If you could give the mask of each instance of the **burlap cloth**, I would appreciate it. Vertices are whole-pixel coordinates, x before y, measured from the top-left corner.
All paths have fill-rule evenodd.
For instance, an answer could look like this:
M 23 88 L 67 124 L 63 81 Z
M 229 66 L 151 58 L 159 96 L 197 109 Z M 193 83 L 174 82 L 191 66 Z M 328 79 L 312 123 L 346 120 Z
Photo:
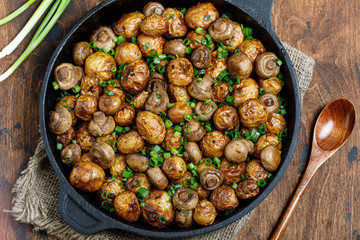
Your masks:
M 147 238 L 142 237 L 118 230 L 106 230 L 93 235 L 83 235 L 78 233 L 66 224 L 61 218 L 57 210 L 58 197 L 59 193 L 59 181 L 46 155 L 42 141 L 40 139 L 34 156 L 30 158 L 27 168 L 22 172 L 13 189 L 12 210 L 8 211 L 14 216 L 16 220 L 34 225 L 34 230 L 42 230 L 61 239 L 92 239 L 125 239 L 142 240 Z M 302 98 L 308 87 L 312 78 L 313 69 L 315 64 L 314 60 L 298 50 L 284 43 L 284 45 L 294 65 L 298 79 Z M 253 214 L 253 211 L 237 221 L 219 230 L 200 236 L 189 238 L 189 240 L 202 239 L 212 240 L 223 239 L 235 239 L 238 232 L 251 218 Z

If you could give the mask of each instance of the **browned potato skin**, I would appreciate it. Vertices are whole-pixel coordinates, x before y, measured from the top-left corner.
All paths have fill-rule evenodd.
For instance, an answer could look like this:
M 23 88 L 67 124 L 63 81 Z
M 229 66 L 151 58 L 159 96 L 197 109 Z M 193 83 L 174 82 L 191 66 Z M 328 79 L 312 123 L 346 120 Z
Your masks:
M 179 38 L 185 36 L 187 32 L 187 26 L 186 26 L 183 13 L 176 9 L 172 8 L 167 8 L 163 11 L 162 16 L 166 19 L 168 26 L 168 30 L 165 34 L 166 37 L 171 38 Z M 172 16 L 171 20 L 170 16 Z
M 99 201 L 102 202 L 106 202 L 111 201 L 113 202 L 114 200 L 120 193 L 125 191 L 125 189 L 120 179 L 116 178 L 115 181 L 111 182 L 112 177 L 107 177 L 101 187 L 97 193 Z M 103 197 L 107 195 L 107 197 L 103 198 Z
M 202 46 L 202 44 L 197 42 L 196 39 L 200 40 L 200 41 L 204 39 L 204 37 L 207 33 L 208 32 L 204 30 L 202 33 L 203 34 L 198 34 L 194 31 L 189 31 L 187 35 L 186 34 L 186 38 L 190 40 L 190 44 L 187 46 L 189 47 L 193 50 L 201 46 Z M 210 45 L 211 47 L 210 51 L 211 50 L 212 52 L 215 48 L 215 44 L 213 43 Z M 212 57 L 213 59 L 213 56 Z
M 221 158 L 224 156 L 224 150 L 227 144 L 230 140 L 228 136 L 218 131 L 210 131 L 212 132 L 208 132 L 200 142 L 200 147 L 204 156 L 207 157 L 212 158 L 216 157 Z
M 81 95 L 77 100 L 75 107 L 75 113 L 77 117 L 85 121 L 90 121 L 93 117 L 93 113 L 97 111 L 98 103 L 95 97 L 88 95 Z
M 129 132 L 122 134 L 118 139 L 118 150 L 121 154 L 136 153 L 141 151 L 141 150 L 144 146 L 144 141 L 137 131 L 130 131 Z
M 204 226 L 211 225 L 214 221 L 217 215 L 217 214 L 216 210 L 214 206 L 211 202 L 206 200 L 203 200 L 198 203 L 194 210 L 193 218 L 195 222 L 196 222 L 200 225 Z
M 268 112 L 266 106 L 258 99 L 249 99 L 244 102 L 239 108 L 239 115 L 241 124 L 246 127 L 251 128 L 258 127 L 266 122 L 268 118 Z
M 166 130 L 166 133 L 164 141 L 162 142 L 162 146 L 166 151 L 170 151 L 172 148 L 176 149 L 180 148 L 181 145 L 179 140 L 181 136 L 181 133 L 178 137 L 174 137 L 175 131 L 174 132 L 174 127 L 171 127 Z
M 168 78 L 171 83 L 178 86 L 187 86 L 191 81 L 193 77 L 193 67 L 190 61 L 186 58 L 180 58 L 180 57 L 174 59 L 170 61 L 167 67 Z
M 137 44 L 139 47 L 144 57 L 149 57 L 152 49 L 154 49 L 156 50 L 158 55 L 161 55 L 163 52 L 163 48 L 165 43 L 165 39 L 161 36 L 152 37 L 142 33 L 137 37 Z M 148 42 L 149 46 L 146 48 L 145 46 Z
M 282 81 L 276 77 L 271 77 L 273 78 L 265 79 L 259 78 L 258 80 L 259 86 L 265 90 L 265 93 L 270 94 L 272 94 L 277 95 L 282 89 L 282 85 L 281 83 Z
M 189 8 L 185 15 L 185 22 L 187 26 L 193 29 L 197 29 L 195 28 L 200 27 L 205 30 L 216 20 L 219 18 L 219 14 L 217 10 L 213 4 L 208 2 L 206 3 L 199 3 Z M 209 21 L 204 20 L 206 15 L 207 15 L 211 16 Z
M 169 225 L 174 221 L 175 211 L 172 204 L 170 202 L 170 197 L 165 190 L 160 190 L 152 189 L 149 194 L 145 199 L 145 206 L 141 209 L 141 213 L 144 219 L 151 225 L 158 228 L 163 228 Z M 159 216 L 162 216 L 166 221 L 166 223 L 162 223 L 159 219 Z
M 139 60 L 139 61 L 128 64 L 122 74 L 123 78 L 121 82 L 122 87 L 128 92 L 133 95 L 135 95 L 139 93 L 146 88 L 148 82 L 150 77 L 150 73 L 149 68 L 145 61 L 143 60 Z
M 229 91 L 229 84 L 226 82 L 218 82 L 212 85 L 212 100 L 217 103 L 225 102 L 226 101 L 226 97 L 228 96 L 230 92 Z
M 212 56 L 211 63 L 210 67 L 206 69 L 206 75 L 207 73 L 210 77 L 214 79 L 218 77 L 219 74 L 223 71 L 227 69 L 226 63 L 227 59 L 228 58 L 223 58 L 219 59 L 215 56 L 219 53 L 218 51 L 214 51 L 213 53 L 212 51 Z
M 80 159 L 80 162 L 87 162 L 87 161 L 91 162 L 92 160 L 91 161 L 91 157 L 90 153 L 86 153 L 82 154 L 82 155 Z
M 186 120 L 183 117 L 185 113 L 189 114 L 189 116 L 192 112 L 192 110 L 190 106 L 184 102 L 175 102 L 173 107 L 171 107 L 168 111 L 168 116 L 172 122 L 173 121 L 175 123 L 179 123 Z
M 276 134 L 267 133 L 263 135 L 262 135 L 255 144 L 254 155 L 254 156 L 258 158 L 260 157 L 260 153 L 262 149 L 269 145 L 273 145 L 280 151 L 282 147 L 282 145 L 278 138 Z
M 122 126 L 130 126 L 133 124 L 135 117 L 135 109 L 127 103 L 122 103 L 118 112 L 115 114 L 114 119 L 117 125 Z
M 257 182 L 260 180 L 264 180 L 267 181 L 269 173 L 263 166 L 260 160 L 256 159 L 252 159 L 254 160 L 249 161 L 246 166 L 245 175 L 248 180 L 253 180 Z
M 223 106 L 219 108 L 218 108 L 214 114 L 213 119 L 214 126 L 220 131 L 229 130 L 236 128 L 234 127 L 238 125 L 239 125 L 239 118 L 236 109 L 230 106 Z
M 142 59 L 142 54 L 139 48 L 136 44 L 128 42 L 124 42 L 122 43 L 116 47 L 115 54 L 115 60 L 117 64 L 117 65 L 126 64 L 124 63 L 128 64 Z
M 105 81 L 109 80 L 114 77 L 113 76 L 113 72 L 110 70 L 114 67 L 116 67 L 116 63 L 114 58 L 111 55 L 101 51 L 94 53 L 87 58 L 85 62 L 85 71 L 86 75 L 94 75 L 100 79 L 100 80 Z
M 119 80 L 113 79 L 114 83 L 112 86 L 111 84 L 105 87 L 104 90 L 105 92 L 105 90 L 109 90 L 109 92 L 113 92 L 116 95 L 120 96 L 122 102 L 125 102 L 125 98 L 126 92 L 123 90 L 122 89 L 121 85 Z
M 76 133 L 76 137 L 75 139 L 77 144 L 79 144 L 83 152 L 88 152 L 95 141 L 96 140 L 94 136 L 91 135 L 88 129 L 88 122 L 84 122 L 77 128 Z
M 111 95 L 105 94 L 101 96 L 99 102 L 99 109 L 107 115 L 114 115 L 119 111 L 121 104 L 121 100 L 120 96 L 113 94 L 115 95 Z
M 112 146 L 113 143 L 116 139 L 117 141 L 118 135 L 116 134 L 114 135 L 110 134 L 108 135 L 96 137 L 96 143 L 100 143 L 101 142 L 106 143 L 111 146 Z
M 93 53 L 93 49 L 91 48 L 90 47 L 88 42 L 84 41 L 77 43 L 74 47 L 72 52 L 74 61 L 76 65 L 83 66 L 85 63 L 86 58 Z
M 190 183 L 186 182 L 186 181 L 191 179 L 192 177 L 192 173 L 188 171 L 186 171 L 182 178 L 179 179 L 174 181 L 173 184 L 173 185 L 182 184 L 182 186 L 185 182 L 185 185 Z
M 110 174 L 113 175 L 118 176 L 116 177 L 122 178 L 122 174 L 125 168 L 126 168 L 126 164 L 125 155 L 121 155 L 121 154 L 115 158 L 115 162 L 113 164 L 110 168 Z
M 149 96 L 149 93 L 144 90 L 145 91 L 140 92 L 140 93 L 133 97 L 133 101 L 130 102 L 131 106 L 133 103 L 135 106 L 135 110 L 138 111 L 143 110 L 147 100 Z
M 244 40 L 244 36 L 242 30 L 240 26 L 237 22 L 232 21 L 233 28 L 234 34 L 235 35 L 228 40 L 224 41 L 224 43 L 227 47 L 226 48 L 227 51 L 232 51 L 236 49 L 243 41 Z M 232 44 L 232 46 L 229 45 L 230 41 Z
M 209 197 L 211 193 L 211 191 L 209 190 L 204 189 L 200 183 L 199 185 L 195 190 L 197 193 L 200 201 L 201 200 L 206 198 L 210 198 Z
M 245 180 L 247 181 L 240 182 L 238 185 L 238 186 L 235 191 L 236 192 L 236 196 L 240 199 L 248 199 L 252 197 L 255 197 L 260 191 L 260 189 L 257 182 L 253 180 Z
M 139 113 L 138 114 L 136 120 L 136 124 L 140 135 L 144 140 L 151 144 L 159 144 L 164 140 L 166 132 L 164 123 L 163 122 L 159 116 L 155 114 L 148 111 L 144 111 Z
M 57 142 L 62 144 L 63 146 L 64 147 L 68 145 L 71 141 L 72 140 L 75 138 L 75 132 L 73 128 L 74 127 L 70 127 L 70 129 L 66 132 L 62 134 L 58 135 L 56 135 L 56 140 Z
M 140 216 L 140 206 L 138 200 L 134 192 L 128 191 L 124 191 L 119 194 L 115 199 L 114 204 L 115 212 L 116 214 L 119 218 L 128 222 L 133 222 L 137 221 Z
M 83 95 L 89 95 L 93 96 L 97 99 L 99 99 L 103 92 L 103 90 L 101 86 L 100 85 L 100 81 L 96 76 L 92 75 L 87 75 L 83 77 L 81 81 L 81 90 L 80 94 Z
M 55 110 L 57 110 L 64 107 L 72 111 L 68 111 L 71 113 L 72 122 L 72 126 L 74 126 L 76 123 L 78 118 L 77 117 L 73 109 L 74 109 L 77 99 L 75 96 L 71 95 L 65 95 L 65 96 L 61 98 L 61 99 L 55 106 Z
M 166 19 L 162 16 L 157 14 L 152 14 L 141 21 L 140 26 L 140 28 L 141 32 L 149 36 L 155 37 L 156 36 L 160 36 L 164 34 L 168 31 L 168 23 Z
M 277 113 L 273 113 L 271 119 L 265 124 L 266 132 L 270 133 L 275 134 L 279 132 L 284 131 L 286 127 L 286 121 L 281 114 Z
M 99 190 L 105 179 L 105 173 L 103 169 L 99 166 L 96 164 L 92 162 L 82 162 L 75 164 L 71 172 L 69 177 L 71 185 L 84 192 L 94 192 Z
M 188 101 L 190 100 L 190 96 L 186 88 L 187 87 L 182 87 L 174 85 L 175 84 L 170 84 L 168 89 L 169 97 L 171 102 L 183 102 Z
M 183 177 L 187 169 L 185 161 L 180 157 L 174 155 L 169 158 L 165 159 L 163 164 L 161 167 L 162 170 L 167 177 L 172 180 L 177 180 Z
M 251 78 L 246 78 L 248 79 L 241 80 L 239 85 L 237 83 L 233 85 L 233 90 L 232 94 L 233 98 L 234 106 L 236 108 L 240 107 L 242 103 L 252 98 L 258 98 L 259 94 L 259 86 L 255 80 Z
M 140 23 L 145 17 L 142 13 L 138 12 L 130 12 L 132 13 L 123 14 L 120 19 L 116 22 L 113 28 L 114 32 L 118 35 L 122 35 L 124 36 L 126 40 L 130 40 L 132 37 L 136 37 L 140 32 Z
M 211 203 L 213 204 L 217 211 L 222 211 L 234 209 L 238 206 L 239 202 L 237 196 L 236 198 L 235 190 L 231 187 L 227 185 L 222 185 L 222 186 L 214 190 L 210 198 Z
M 257 39 L 252 39 L 254 40 L 245 40 L 239 45 L 238 49 L 248 57 L 254 64 L 255 60 L 259 54 L 266 52 L 266 49 L 262 43 Z
M 241 175 L 245 172 L 246 162 L 243 162 L 239 164 L 232 164 L 225 159 L 222 159 L 221 164 L 219 169 L 224 175 L 224 183 L 230 185 L 233 183 L 239 183 L 241 180 Z
M 126 190 L 128 190 L 133 192 L 136 194 L 139 189 L 142 188 L 149 190 L 151 189 L 151 183 L 147 175 L 143 173 L 135 173 L 135 174 L 127 179 L 126 184 Z M 134 180 L 136 180 L 136 181 L 134 186 Z M 138 185 L 138 181 L 140 181 L 139 184 L 141 185 Z

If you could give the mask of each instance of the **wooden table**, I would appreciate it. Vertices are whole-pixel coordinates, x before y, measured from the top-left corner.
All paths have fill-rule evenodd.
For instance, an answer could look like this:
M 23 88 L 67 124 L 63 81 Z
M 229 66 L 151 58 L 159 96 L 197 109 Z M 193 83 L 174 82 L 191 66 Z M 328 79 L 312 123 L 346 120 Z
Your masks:
M 272 192 L 255 210 L 254 216 L 246 226 L 239 232 L 238 239 L 267 239 L 303 173 L 308 159 L 313 126 L 317 115 L 324 105 L 336 98 L 346 97 L 354 102 L 359 114 L 360 64 L 360 26 L 360 1 L 316 0 L 276 0 L 273 9 L 272 17 L 274 28 L 280 39 L 299 49 L 316 60 L 316 65 L 312 82 L 304 98 L 301 131 L 295 154 L 283 178 Z M 74 0 L 46 39 L 10 78 L 0 84 L 0 94 L 2 98 L 0 108 L 0 192 L 0 210 L 11 208 L 11 190 L 20 173 L 27 165 L 28 159 L 34 152 L 39 137 L 38 118 L 38 104 L 42 80 L 47 64 L 54 49 L 73 24 L 101 0 Z M 308 187 L 284 235 L 284 239 L 360 239 L 360 186 L 359 182 L 360 162 L 360 133 L 358 123 L 354 132 L 344 147 L 322 166 Z M 32 226 L 16 222 L 11 216 L 0 211 L 0 239 L 55 239 L 42 232 L 32 232 Z M 19 32 L 36 8 L 35 4 L 23 14 L 11 22 L 0 27 L 0 50 Z M 26 38 L 24 42 L 11 56 L 1 59 L 0 72 L 4 72 L 24 49 L 30 39 Z M 0 1 L 0 17 L 4 16 L 21 5 L 25 0 Z

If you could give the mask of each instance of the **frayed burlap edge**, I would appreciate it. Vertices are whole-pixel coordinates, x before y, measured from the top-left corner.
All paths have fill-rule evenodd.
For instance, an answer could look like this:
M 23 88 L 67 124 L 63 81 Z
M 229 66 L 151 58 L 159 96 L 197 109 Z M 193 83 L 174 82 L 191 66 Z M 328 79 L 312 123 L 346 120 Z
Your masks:
M 85 235 L 78 233 L 67 225 L 61 218 L 57 210 L 57 201 L 59 193 L 59 183 L 57 177 L 48 160 L 46 154 L 42 141 L 40 139 L 34 155 L 30 160 L 26 169 L 20 173 L 21 175 L 16 182 L 13 189 L 12 210 L 6 212 L 11 213 L 17 221 L 32 224 L 35 231 L 42 230 L 61 239 L 75 239 L 84 240 L 107 239 L 127 239 L 140 240 L 149 239 L 118 230 L 106 230 L 93 235 Z M 283 43 L 285 48 L 288 52 L 294 66 L 298 78 L 300 91 L 302 99 L 311 81 L 315 61 L 301 52 L 285 43 Z M 252 218 L 253 210 L 241 219 L 217 231 L 196 237 L 188 238 L 189 240 L 208 239 L 235 239 L 238 231 Z

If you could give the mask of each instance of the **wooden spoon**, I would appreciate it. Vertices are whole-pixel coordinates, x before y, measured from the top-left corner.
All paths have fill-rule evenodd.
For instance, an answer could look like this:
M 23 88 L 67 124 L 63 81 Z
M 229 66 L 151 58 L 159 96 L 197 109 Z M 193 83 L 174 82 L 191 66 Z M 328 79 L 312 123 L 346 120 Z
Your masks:
M 311 153 L 307 168 L 295 192 L 281 218 L 273 232 L 269 240 L 281 239 L 301 197 L 305 189 L 318 168 L 338 150 L 346 141 L 352 132 L 355 122 L 355 109 L 353 103 L 346 99 L 336 99 L 327 105 L 320 114 L 316 122 L 313 136 L 313 140 Z

